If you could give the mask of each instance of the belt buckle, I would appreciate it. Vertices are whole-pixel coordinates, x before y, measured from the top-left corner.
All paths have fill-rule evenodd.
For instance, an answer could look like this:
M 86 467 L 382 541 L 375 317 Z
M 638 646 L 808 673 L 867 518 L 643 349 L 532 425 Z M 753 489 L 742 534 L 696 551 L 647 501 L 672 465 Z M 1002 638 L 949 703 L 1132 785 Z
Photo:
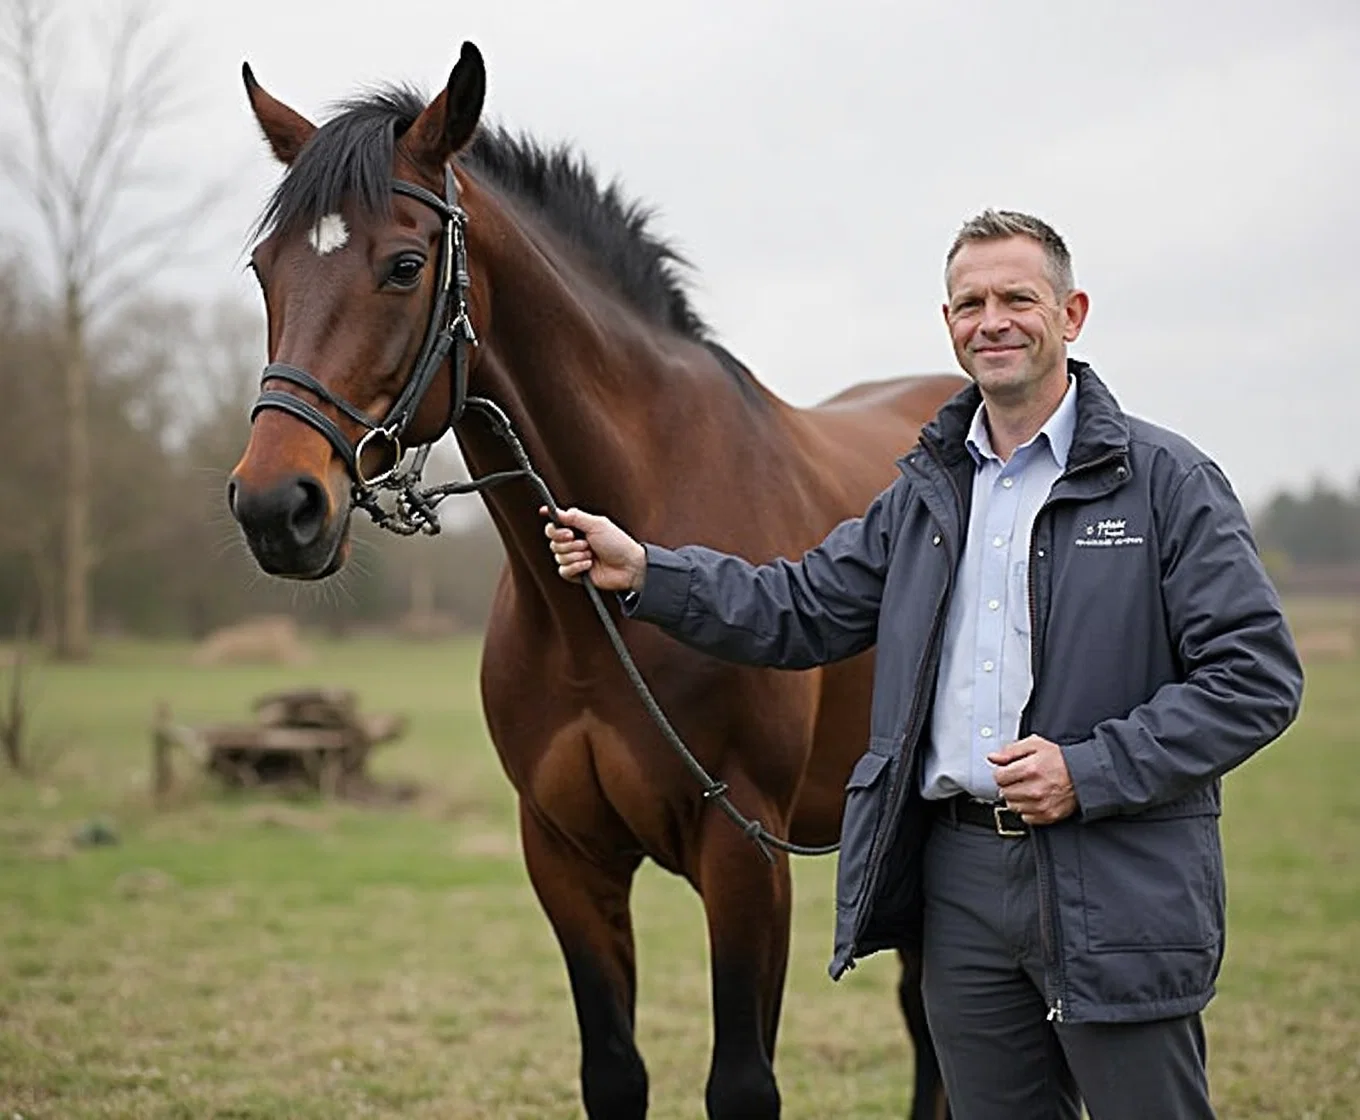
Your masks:
M 1015 829 L 1006 827 L 1003 816 L 1004 813 L 1014 813 L 1005 804 L 993 805 L 993 814 L 996 833 L 1003 837 L 1023 837 L 1028 833 L 1026 828 Z

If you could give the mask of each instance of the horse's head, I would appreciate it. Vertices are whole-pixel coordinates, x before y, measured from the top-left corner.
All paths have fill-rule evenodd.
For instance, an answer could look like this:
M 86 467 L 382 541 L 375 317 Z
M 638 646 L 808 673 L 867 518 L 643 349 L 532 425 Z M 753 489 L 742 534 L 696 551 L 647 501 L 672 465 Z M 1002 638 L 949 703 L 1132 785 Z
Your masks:
M 251 107 L 275 156 L 288 168 L 265 214 L 251 262 L 264 294 L 268 325 L 268 358 L 249 443 L 228 484 L 228 502 L 260 566 L 272 575 L 303 579 L 321 578 L 341 568 L 348 553 L 348 527 L 356 485 L 374 481 L 395 467 L 401 448 L 432 442 L 448 427 L 457 394 L 447 347 L 466 323 L 456 322 L 466 282 L 458 279 L 463 221 L 449 160 L 470 140 L 479 121 L 485 89 L 485 67 L 476 47 L 466 44 L 443 92 L 426 106 L 402 90 L 351 103 L 320 129 L 266 92 L 246 67 L 242 70 Z

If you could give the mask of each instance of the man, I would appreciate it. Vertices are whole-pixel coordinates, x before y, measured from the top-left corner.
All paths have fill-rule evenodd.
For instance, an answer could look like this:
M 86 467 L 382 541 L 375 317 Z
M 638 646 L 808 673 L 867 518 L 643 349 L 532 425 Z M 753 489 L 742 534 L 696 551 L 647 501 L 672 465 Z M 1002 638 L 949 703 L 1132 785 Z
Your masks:
M 624 593 L 625 609 L 699 648 L 739 661 L 797 669 L 877 647 L 871 742 L 848 781 L 840 860 L 833 978 L 873 951 L 923 937 L 925 1002 L 954 1112 L 962 1120 L 1079 1117 L 1082 1100 L 1095 1120 L 1211 1117 L 1200 1013 L 1211 997 L 1224 946 L 1224 879 L 1219 837 L 1220 777 L 1280 734 L 1298 713 L 1303 677 L 1277 597 L 1262 568 L 1243 511 L 1218 467 L 1183 438 L 1125 414 L 1089 366 L 1066 357 L 1089 311 L 1062 239 L 1044 222 L 1020 213 L 987 211 L 964 225 L 947 257 L 944 315 L 959 363 L 975 383 L 946 405 L 899 464 L 902 473 L 859 519 L 845 522 L 802 558 L 757 566 L 701 548 L 643 546 L 605 519 L 571 509 L 547 531 L 561 574 Z

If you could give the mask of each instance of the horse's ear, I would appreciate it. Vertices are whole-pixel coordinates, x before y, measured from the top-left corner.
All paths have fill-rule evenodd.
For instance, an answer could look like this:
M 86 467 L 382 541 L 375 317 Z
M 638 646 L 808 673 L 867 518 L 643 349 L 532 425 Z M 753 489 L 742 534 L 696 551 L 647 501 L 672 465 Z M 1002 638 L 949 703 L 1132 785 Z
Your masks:
M 242 76 L 251 105 L 263 133 L 277 159 L 289 166 L 316 129 L 315 125 L 265 91 L 256 80 L 248 63 L 243 63 Z
M 463 42 L 459 60 L 452 70 L 446 87 L 411 125 L 406 134 L 405 145 L 412 158 L 425 167 L 437 168 L 466 145 L 471 138 L 479 122 L 486 91 L 486 73 L 482 54 L 472 42 Z

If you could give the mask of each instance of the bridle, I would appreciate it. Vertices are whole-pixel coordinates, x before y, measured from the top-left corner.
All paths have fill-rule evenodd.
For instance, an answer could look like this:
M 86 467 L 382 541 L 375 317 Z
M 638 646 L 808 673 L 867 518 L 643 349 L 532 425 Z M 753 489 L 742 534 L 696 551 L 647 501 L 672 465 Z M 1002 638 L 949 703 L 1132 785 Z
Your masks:
M 421 401 L 447 359 L 452 358 L 452 390 L 448 426 L 458 423 L 467 403 L 468 350 L 478 342 L 466 308 L 470 281 L 467 263 L 466 213 L 458 204 L 459 184 L 446 163 L 444 199 L 417 184 L 394 179 L 392 190 L 421 202 L 439 214 L 442 229 L 437 263 L 437 287 L 422 344 L 408 380 L 382 421 L 375 422 L 354 405 L 336 395 L 307 370 L 285 363 L 269 363 L 261 373 L 261 391 L 250 411 L 251 422 L 262 410 L 275 409 L 297 418 L 325 436 L 345 464 L 353 485 L 352 504 L 367 511 L 379 525 L 402 534 L 438 532 L 438 520 L 419 479 L 431 446 L 422 446 L 410 467 L 402 470 L 402 440 Z M 336 423 L 310 401 L 285 389 L 267 387 L 270 382 L 282 381 L 305 390 L 367 430 L 354 445 Z M 364 453 L 377 441 L 386 446 L 391 466 L 371 476 L 364 475 Z M 379 491 L 397 491 L 396 506 L 390 509 L 379 504 Z
M 302 421 L 324 435 L 343 460 L 353 482 L 353 504 L 368 513 L 377 526 L 401 535 L 436 534 L 441 530 L 435 506 L 446 497 L 488 490 L 515 479 L 529 482 L 558 525 L 560 509 L 542 476 L 535 470 L 508 416 L 493 400 L 467 394 L 468 348 L 478 342 L 468 315 L 467 298 L 470 285 L 466 244 L 467 213 L 458 205 L 458 184 L 449 165 L 445 164 L 445 198 L 409 182 L 394 179 L 391 188 L 436 210 L 442 223 L 438 287 L 420 351 L 408 381 L 384 419 L 376 423 L 351 404 L 335 395 L 306 370 L 284 363 L 269 363 L 261 373 L 261 391 L 250 411 L 251 421 L 264 409 L 278 409 Z M 423 396 L 450 355 L 453 381 L 449 426 L 456 425 L 469 407 L 483 414 L 514 457 L 517 468 L 493 472 L 472 480 L 421 487 L 421 474 L 432 445 L 422 445 L 409 468 L 403 469 L 401 440 Z M 772 847 L 795 855 L 821 855 L 836 851 L 838 844 L 815 847 L 798 845 L 771 834 L 760 821 L 745 817 L 728 798 L 728 784 L 713 778 L 684 743 L 660 707 L 627 648 L 598 588 L 586 578 L 583 584 L 632 685 L 663 736 L 702 788 L 702 799 L 715 805 L 750 838 L 767 861 L 774 863 Z M 368 430 L 353 446 L 338 425 L 310 402 L 294 393 L 264 387 L 272 379 L 301 387 Z M 370 478 L 363 474 L 362 455 L 374 439 L 385 440 L 394 459 L 388 469 Z M 394 504 L 385 508 L 378 499 L 381 491 L 396 492 Z

